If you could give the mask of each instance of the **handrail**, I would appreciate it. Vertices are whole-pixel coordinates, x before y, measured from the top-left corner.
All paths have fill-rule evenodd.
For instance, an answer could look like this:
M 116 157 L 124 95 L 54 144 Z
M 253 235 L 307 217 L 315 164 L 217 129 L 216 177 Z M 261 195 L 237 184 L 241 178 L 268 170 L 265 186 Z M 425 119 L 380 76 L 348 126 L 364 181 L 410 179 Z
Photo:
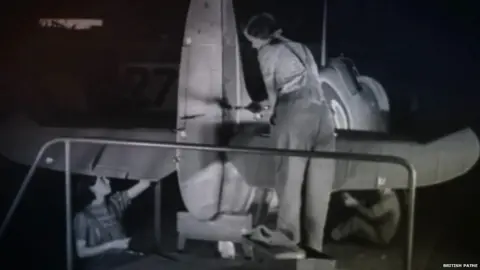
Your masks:
M 3 234 L 13 215 L 34 173 L 37 166 L 45 151 L 54 144 L 61 143 L 65 143 L 65 149 L 66 209 L 67 237 L 66 241 L 67 259 L 67 270 L 73 270 L 73 256 L 71 230 L 71 219 L 70 166 L 70 149 L 71 143 L 78 143 L 101 144 L 159 148 L 170 148 L 189 150 L 216 152 L 233 152 L 249 154 L 293 156 L 302 157 L 352 160 L 396 164 L 405 168 L 408 173 L 409 197 L 407 240 L 404 269 L 408 270 L 412 270 L 413 255 L 414 220 L 417 177 L 415 167 L 405 159 L 395 156 L 342 152 L 310 151 L 286 150 L 267 148 L 255 148 L 207 145 L 203 144 L 168 142 L 137 141 L 127 140 L 116 140 L 97 138 L 77 138 L 65 137 L 63 138 L 56 138 L 47 142 L 41 147 L 20 188 L 14 200 L 0 229 L 0 239 Z M 156 229 L 160 228 L 160 219 L 156 219 Z M 157 242 L 160 236 L 156 234 Z M 156 202 L 161 201 L 156 197 Z

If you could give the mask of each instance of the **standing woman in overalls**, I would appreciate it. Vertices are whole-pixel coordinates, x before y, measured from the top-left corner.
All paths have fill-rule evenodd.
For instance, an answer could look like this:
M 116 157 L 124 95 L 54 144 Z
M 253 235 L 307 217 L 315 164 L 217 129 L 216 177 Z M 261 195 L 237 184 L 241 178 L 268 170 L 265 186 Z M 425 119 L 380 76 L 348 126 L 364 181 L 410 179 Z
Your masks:
M 244 30 L 244 35 L 258 51 L 258 59 L 269 100 L 259 103 L 252 103 L 246 107 L 255 113 L 260 112 L 264 107 L 269 105 L 273 106 L 273 115 L 271 121 L 271 136 L 273 147 L 281 149 L 313 151 L 333 151 L 335 147 L 335 131 L 332 113 L 324 98 L 318 78 L 318 69 L 311 52 L 305 45 L 289 40 L 281 35 L 281 31 L 272 15 L 264 13 L 251 18 Z M 335 166 L 335 160 L 319 159 L 313 159 L 289 156 L 277 156 L 275 161 L 276 165 L 275 178 L 275 188 L 280 201 L 277 223 L 277 230 L 268 232 L 269 238 L 260 230 L 269 230 L 262 225 L 251 233 L 252 240 L 261 241 L 271 245 L 296 246 L 300 245 L 306 249 L 321 252 L 323 245 L 323 233 L 334 176 Z M 307 186 L 302 194 L 303 183 Z

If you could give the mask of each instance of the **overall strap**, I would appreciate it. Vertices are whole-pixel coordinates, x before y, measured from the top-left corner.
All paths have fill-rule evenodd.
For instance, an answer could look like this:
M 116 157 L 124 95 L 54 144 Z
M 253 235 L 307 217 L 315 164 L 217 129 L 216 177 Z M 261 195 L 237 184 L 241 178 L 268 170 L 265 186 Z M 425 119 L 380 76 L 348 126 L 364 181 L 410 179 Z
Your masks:
M 304 44 L 300 44 L 305 54 L 306 58 L 307 59 L 303 59 L 291 45 L 290 45 L 288 40 L 283 39 L 279 39 L 286 47 L 291 53 L 293 53 L 300 62 L 304 67 L 307 74 L 307 84 L 310 89 L 311 94 L 315 100 L 321 102 L 324 100 L 322 90 L 316 83 L 317 81 L 317 76 L 313 69 L 313 63 L 309 59 L 309 55 L 306 47 Z

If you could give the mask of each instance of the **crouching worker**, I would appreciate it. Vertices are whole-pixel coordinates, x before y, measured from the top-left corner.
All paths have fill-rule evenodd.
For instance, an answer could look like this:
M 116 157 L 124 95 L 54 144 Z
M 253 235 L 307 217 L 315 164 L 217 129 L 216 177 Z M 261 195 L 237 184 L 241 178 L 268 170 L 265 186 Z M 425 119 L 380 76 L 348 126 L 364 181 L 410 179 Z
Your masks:
M 379 245 L 388 245 L 391 241 L 397 232 L 401 214 L 400 202 L 396 194 L 393 190 L 388 188 L 378 191 L 380 197 L 376 203 L 369 207 L 361 203 L 346 192 L 342 194 L 346 206 L 355 209 L 357 213 L 352 217 L 332 230 L 331 237 L 335 240 L 341 240 L 352 236 Z
M 127 190 L 118 192 L 111 194 L 110 180 L 105 177 L 98 177 L 94 178 L 82 179 L 78 183 L 76 193 L 83 202 L 84 208 L 74 216 L 74 232 L 77 254 L 81 260 L 84 270 L 106 269 L 111 269 L 135 261 L 142 256 L 128 250 L 130 239 L 126 237 L 121 223 L 121 219 L 125 210 L 130 203 L 131 199 L 136 197 L 150 186 L 150 182 L 146 181 L 142 181 Z
M 247 108 L 256 114 L 270 105 L 273 109 L 270 131 L 271 147 L 287 150 L 320 151 L 333 151 L 335 147 L 334 123 L 331 111 L 323 96 L 318 78 L 318 69 L 311 52 L 305 45 L 289 40 L 281 35 L 281 31 L 273 17 L 268 14 L 261 14 L 250 19 L 244 31 L 245 36 L 258 51 L 258 59 L 268 96 L 268 101 L 250 104 Z M 280 246 L 295 250 L 291 255 L 278 255 L 277 258 L 305 258 L 305 250 L 323 251 L 323 233 L 334 176 L 335 160 L 320 159 L 286 156 L 275 156 L 275 189 L 279 198 L 279 209 L 276 229 L 270 229 L 265 226 L 259 226 L 245 237 L 250 240 L 261 245 Z M 305 183 L 305 192 L 302 197 L 302 189 Z

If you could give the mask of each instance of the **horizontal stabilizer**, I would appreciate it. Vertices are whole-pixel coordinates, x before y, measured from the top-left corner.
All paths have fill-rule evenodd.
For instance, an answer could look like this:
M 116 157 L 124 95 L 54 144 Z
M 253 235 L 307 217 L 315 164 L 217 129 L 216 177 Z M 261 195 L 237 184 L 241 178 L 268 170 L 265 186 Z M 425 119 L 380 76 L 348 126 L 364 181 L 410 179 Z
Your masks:
M 347 132 L 346 136 L 338 136 L 336 149 L 340 152 L 345 152 L 387 155 L 402 157 L 412 163 L 417 172 L 417 186 L 429 186 L 448 181 L 464 174 L 473 167 L 479 158 L 480 150 L 478 138 L 471 129 L 465 129 L 428 143 L 424 144 L 416 142 L 384 139 L 379 140 L 368 136 L 362 136 L 356 139 Z M 397 189 L 403 189 L 408 187 L 407 178 L 407 171 L 399 165 L 370 162 L 362 162 L 346 160 L 338 160 L 336 164 L 336 177 L 334 189 L 351 190 L 365 190 L 378 188 L 379 183 L 384 181 L 386 186 Z M 236 153 L 229 153 L 229 160 L 250 185 L 264 187 L 273 187 L 274 175 L 273 156 L 240 154 Z M 260 136 L 253 131 L 259 129 L 250 129 L 237 135 L 229 145 L 243 147 L 269 147 L 269 138 Z
M 467 173 L 477 162 L 480 153 L 478 137 L 471 129 L 464 129 L 429 143 L 423 144 L 415 142 L 366 139 L 359 140 L 338 138 L 337 151 L 398 156 L 406 159 L 413 165 L 417 173 L 417 187 L 429 186 L 448 181 Z M 385 179 L 387 186 L 394 188 L 407 188 L 407 171 L 399 165 L 351 161 L 339 161 L 337 165 L 336 189 L 369 189 L 377 187 L 379 178 Z
M 117 178 L 142 179 L 160 179 L 170 174 L 176 170 L 174 159 L 176 149 L 167 149 L 94 144 L 74 143 L 71 147 L 71 169 L 72 173 L 88 175 L 99 175 Z M 59 128 L 41 127 L 31 120 L 22 116 L 16 116 L 3 123 L 1 127 L 0 138 L 0 153 L 14 162 L 29 166 L 33 163 L 38 152 L 43 145 L 53 139 L 61 137 L 88 138 L 105 138 L 123 140 L 130 140 L 170 142 L 176 142 L 175 131 L 155 129 L 127 129 L 121 130 L 111 129 Z M 62 143 L 53 145 L 47 149 L 39 163 L 39 167 L 59 171 L 65 171 L 65 147 Z

